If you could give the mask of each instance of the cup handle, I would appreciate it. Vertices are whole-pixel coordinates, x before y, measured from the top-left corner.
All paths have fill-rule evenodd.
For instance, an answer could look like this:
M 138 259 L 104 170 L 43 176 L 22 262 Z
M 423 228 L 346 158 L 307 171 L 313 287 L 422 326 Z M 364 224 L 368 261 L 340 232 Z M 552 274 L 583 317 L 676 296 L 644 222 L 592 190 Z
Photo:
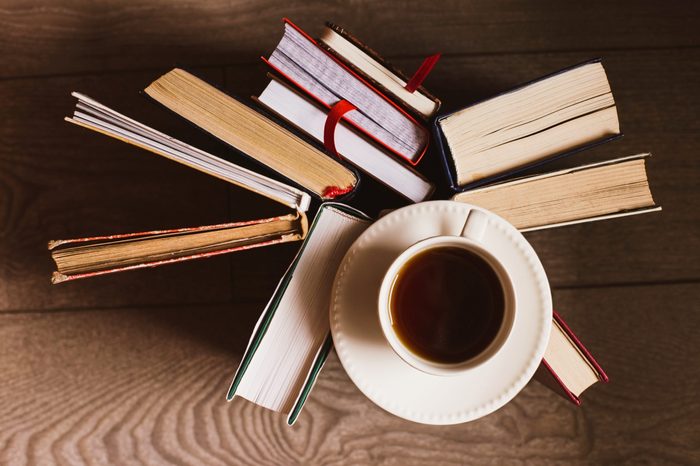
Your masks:
M 482 241 L 488 221 L 488 215 L 481 211 L 476 209 L 471 209 L 468 215 L 461 233 L 460 236 L 470 239 L 477 242 Z

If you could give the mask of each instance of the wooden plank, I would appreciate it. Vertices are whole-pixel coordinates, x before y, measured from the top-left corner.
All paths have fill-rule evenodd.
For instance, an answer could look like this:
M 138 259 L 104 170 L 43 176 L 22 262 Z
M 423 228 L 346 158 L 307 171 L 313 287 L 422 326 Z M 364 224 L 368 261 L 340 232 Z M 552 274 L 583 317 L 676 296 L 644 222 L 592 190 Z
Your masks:
M 194 306 L 178 308 L 105 310 L 79 312 L 8 314 L 0 316 L 1 360 L 0 403 L 0 464 L 125 464 L 363 464 L 520 464 L 524 461 L 535 464 L 696 464 L 700 459 L 698 419 L 700 409 L 695 390 L 700 372 L 696 359 L 700 346 L 696 336 L 700 329 L 700 288 L 695 284 L 557 291 L 554 296 L 557 307 L 612 377 L 609 385 L 596 385 L 585 393 L 579 409 L 533 382 L 508 405 L 481 420 L 462 425 L 438 427 L 413 424 L 383 412 L 360 393 L 345 374 L 335 355 L 331 356 L 296 426 L 287 428 L 283 417 L 239 399 L 227 404 L 223 397 L 261 307 L 257 306 Z
M 72 113 L 75 103 L 69 92 L 79 90 L 125 113 L 199 145 L 224 151 L 209 138 L 138 94 L 145 84 L 158 75 L 151 73 L 126 73 L 118 75 L 76 77 L 1 82 L 2 118 L 0 160 L 0 309 L 50 309 L 197 302 L 221 302 L 230 299 L 229 263 L 222 258 L 112 275 L 52 286 L 49 280 L 53 265 L 46 247 L 48 239 L 53 239 L 229 222 L 228 184 L 168 161 L 142 150 L 64 122 L 63 117 Z M 222 72 L 211 71 L 205 74 L 214 82 L 222 82 Z
M 415 1 L 391 2 L 323 2 L 318 0 L 281 2 L 270 0 L 247 2 L 177 0 L 102 2 L 98 7 L 84 0 L 62 2 L 10 0 L 4 2 L 0 15 L 2 30 L 0 54 L 3 58 L 1 77 L 166 67 L 178 62 L 191 65 L 230 64 L 255 61 L 259 55 L 270 53 L 281 36 L 281 16 L 289 16 L 315 36 L 326 19 L 340 23 L 387 57 L 412 56 L 406 71 L 415 69 L 423 57 L 438 51 L 447 54 L 465 54 L 687 46 L 698 46 L 700 38 L 695 30 L 700 12 L 697 1 L 674 7 L 654 1 L 587 2 L 574 5 L 551 1 L 537 3 L 504 0 L 484 2 L 454 0 L 439 3 Z

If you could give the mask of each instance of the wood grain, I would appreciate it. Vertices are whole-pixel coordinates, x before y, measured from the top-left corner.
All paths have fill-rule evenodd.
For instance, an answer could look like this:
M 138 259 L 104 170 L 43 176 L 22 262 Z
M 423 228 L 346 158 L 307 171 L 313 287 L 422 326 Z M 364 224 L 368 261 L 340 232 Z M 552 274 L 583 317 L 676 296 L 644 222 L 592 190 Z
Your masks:
M 10 0 L 4 2 L 0 12 L 3 40 L 0 47 L 3 64 L 0 71 L 2 77 L 168 67 L 176 63 L 191 65 L 231 64 L 256 61 L 259 55 L 269 53 L 281 36 L 281 18 L 287 15 L 316 36 L 325 20 L 338 22 L 388 57 L 412 56 L 408 72 L 417 67 L 424 56 L 439 51 L 446 54 L 467 54 L 658 47 L 697 46 L 700 42 L 697 32 L 697 22 L 700 12 L 697 2 L 685 2 L 673 6 L 648 0 L 609 2 L 599 0 L 576 4 L 549 1 L 532 6 L 530 2 L 502 0 L 486 2 L 452 0 L 441 2 L 402 1 L 398 2 L 294 0 L 282 3 L 271 0 L 246 1 L 138 0 L 123 2 L 112 0 L 96 4 L 83 0 L 60 1 Z
M 0 81 L 1 118 L 4 122 L 0 130 L 0 237 L 0 310 L 78 308 L 98 305 L 105 307 L 144 304 L 226 301 L 230 299 L 229 263 L 222 258 L 120 274 L 52 286 L 48 280 L 54 267 L 46 247 L 47 240 L 225 222 L 229 220 L 228 184 L 165 160 L 142 150 L 64 122 L 63 117 L 72 113 L 74 101 L 69 92 L 79 90 L 119 110 L 200 145 L 211 145 L 210 139 L 140 96 L 137 92 L 154 77 L 154 73 L 127 73 L 114 76 L 69 77 L 35 81 Z M 207 74 L 214 82 L 222 80 L 222 72 Z
M 127 2 L 7 0 L 0 9 L 0 141 L 0 465 L 90 464 L 289 465 L 557 464 L 700 464 L 699 344 L 700 323 L 698 177 L 700 47 L 700 2 L 666 3 L 639 1 L 569 3 L 509 1 L 380 2 L 134 0 Z M 51 287 L 48 280 L 52 265 L 44 246 L 47 239 L 255 218 L 285 212 L 281 206 L 116 141 L 63 123 L 75 104 L 68 93 L 76 89 L 190 143 L 250 167 L 256 166 L 136 93 L 150 81 L 177 63 L 243 97 L 260 92 L 266 81 L 258 56 L 269 53 L 281 36 L 280 17 L 287 15 L 315 35 L 326 18 L 338 22 L 410 73 L 428 53 L 445 53 L 426 83 L 450 111 L 556 69 L 599 55 L 604 57 L 626 137 L 551 166 L 560 167 L 652 150 L 649 178 L 664 213 L 529 234 L 553 282 L 555 305 L 611 375 L 611 384 L 590 388 L 578 410 L 534 382 L 500 411 L 470 424 L 434 428 L 402 421 L 377 408 L 355 388 L 332 354 L 296 427 L 286 428 L 283 417 L 239 399 L 227 404 L 223 397 L 260 312 L 297 248 L 292 244 L 173 266 L 114 275 Z M 358 205 L 380 199 L 393 208 L 401 203 L 370 182 L 356 200 Z
M 700 407 L 696 391 L 700 371 L 696 359 L 700 346 L 696 336 L 700 329 L 700 289 L 695 285 L 662 285 L 656 286 L 557 291 L 554 295 L 556 306 L 609 372 L 612 381 L 606 386 L 596 385 L 584 394 L 582 407 L 578 409 L 534 382 L 504 408 L 476 422 L 455 426 L 424 426 L 403 421 L 377 408 L 357 390 L 345 374 L 335 355 L 331 356 L 298 423 L 288 429 L 283 417 L 238 399 L 226 404 L 224 395 L 260 308 L 256 306 L 207 306 L 4 315 L 0 317 L 1 380 L 0 389 L 0 463 L 8 465 L 31 464 L 301 464 L 310 465 L 371 464 L 394 465 L 447 464 L 696 464 L 700 459 L 698 419 Z

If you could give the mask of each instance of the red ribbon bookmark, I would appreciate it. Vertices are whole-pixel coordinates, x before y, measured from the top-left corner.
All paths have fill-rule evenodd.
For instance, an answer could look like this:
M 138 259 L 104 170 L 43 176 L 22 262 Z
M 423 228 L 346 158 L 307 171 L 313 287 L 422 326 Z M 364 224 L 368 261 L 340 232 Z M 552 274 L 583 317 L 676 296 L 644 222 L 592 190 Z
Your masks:
M 423 82 L 434 67 L 438 61 L 441 56 L 441 53 L 439 53 L 431 56 L 427 57 L 405 86 L 405 89 L 412 93 L 419 87 L 421 86 Z
M 354 105 L 346 100 L 341 100 L 332 106 L 330 111 L 327 116 L 324 127 L 324 136 L 323 143 L 325 147 L 330 153 L 339 158 L 341 158 L 336 149 L 335 142 L 335 130 L 341 118 L 348 112 L 357 108 Z

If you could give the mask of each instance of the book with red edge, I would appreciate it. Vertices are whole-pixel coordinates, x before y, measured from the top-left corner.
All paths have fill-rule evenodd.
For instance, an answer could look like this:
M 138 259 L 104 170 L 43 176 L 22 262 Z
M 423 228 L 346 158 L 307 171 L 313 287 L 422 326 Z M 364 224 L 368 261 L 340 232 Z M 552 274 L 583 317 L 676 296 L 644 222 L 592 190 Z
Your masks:
M 289 27 L 301 35 L 303 39 L 319 50 L 328 57 L 359 85 L 365 87 L 384 101 L 392 108 L 399 112 L 421 136 L 424 142 L 418 151 L 412 154 L 404 153 L 389 145 L 371 133 L 361 125 L 349 119 L 347 114 L 343 115 L 340 119 L 380 146 L 389 153 L 403 161 L 413 166 L 418 164 L 427 151 L 430 139 L 430 132 L 424 122 L 420 122 L 405 109 L 363 77 L 354 71 L 342 60 L 322 46 L 317 41 L 287 18 L 283 18 L 285 28 Z M 277 74 L 327 109 L 332 110 L 335 105 L 347 102 L 344 98 L 331 104 L 323 100 L 265 57 L 260 58 Z
M 112 273 L 211 257 L 226 253 L 304 239 L 307 231 L 307 213 L 311 203 L 309 194 L 301 190 L 213 155 L 139 122 L 83 94 L 75 93 L 71 94 L 78 99 L 74 113 L 65 121 L 130 144 L 256 193 L 292 209 L 294 213 L 268 218 L 183 228 L 172 228 L 132 233 L 121 233 L 50 241 L 48 246 L 57 269 L 52 275 L 52 284 Z
M 107 235 L 49 241 L 48 247 L 57 269 L 51 276 L 52 284 L 109 274 L 213 257 L 219 255 L 265 246 L 303 240 L 307 231 L 307 218 L 304 212 L 268 218 L 213 225 Z
M 294 128 L 321 143 L 328 144 L 328 139 L 332 140 L 333 150 L 343 160 L 355 166 L 366 174 L 413 202 L 422 202 L 431 196 L 435 188 L 434 184 L 414 168 L 389 155 L 381 148 L 344 123 L 329 118 L 329 111 L 283 79 L 272 73 L 267 73 L 271 81 L 258 97 L 252 97 L 255 101 Z M 337 123 L 331 129 L 333 135 L 329 137 L 325 130 L 329 124 Z
M 422 83 L 439 56 L 435 54 L 427 59 L 411 78 L 383 57 L 375 50 L 363 42 L 342 26 L 330 22 L 326 22 L 327 31 L 319 39 L 319 45 L 333 54 L 355 72 L 367 80 L 375 87 L 407 110 L 415 114 L 424 120 L 428 120 L 438 113 L 442 102 L 425 88 Z M 394 90 L 402 88 L 411 94 L 418 93 L 428 101 L 432 101 L 432 108 L 426 111 L 422 111 L 406 102 L 399 93 L 390 89 L 388 85 L 384 85 L 370 75 L 366 70 L 354 63 L 349 56 L 344 56 L 342 52 L 333 48 L 332 32 L 336 34 L 353 46 L 357 54 L 366 62 L 373 65 L 378 69 L 386 73 L 388 81 L 393 81 Z
M 154 81 L 144 91 L 149 97 L 171 111 L 232 147 L 240 154 L 275 172 L 287 182 L 300 187 L 320 201 L 346 201 L 352 197 L 360 183 L 360 176 L 357 170 L 337 157 L 328 153 L 302 135 L 284 121 L 274 117 L 264 110 L 255 106 L 253 101 L 246 101 L 220 89 L 183 69 L 175 68 Z M 342 182 L 335 181 L 342 178 Z
M 557 312 L 553 312 L 552 334 L 543 359 L 534 377 L 538 381 L 556 393 L 578 406 L 581 404 L 580 396 L 588 388 L 597 382 L 608 383 L 609 377 L 591 353 Z

